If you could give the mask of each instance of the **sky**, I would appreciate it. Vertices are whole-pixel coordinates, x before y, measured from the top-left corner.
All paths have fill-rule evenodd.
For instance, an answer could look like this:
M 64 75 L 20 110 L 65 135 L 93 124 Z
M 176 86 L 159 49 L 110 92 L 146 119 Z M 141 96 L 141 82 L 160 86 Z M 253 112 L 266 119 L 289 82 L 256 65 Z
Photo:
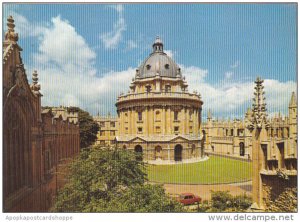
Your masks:
M 94 115 L 116 114 L 115 101 L 121 92 L 127 93 L 131 81 L 139 64 L 152 52 L 152 45 L 156 36 L 160 36 L 164 44 L 165 52 L 180 66 L 189 86 L 189 91 L 197 90 L 201 94 L 203 102 L 203 118 L 206 118 L 207 110 L 211 110 L 215 118 L 243 118 L 247 108 L 251 108 L 254 89 L 254 81 L 258 75 L 264 79 L 268 112 L 271 116 L 278 112 L 286 116 L 292 91 L 297 91 L 297 4 L 243 4 L 239 3 L 223 4 L 65 4 L 25 4 L 3 3 L 3 37 L 6 30 L 6 17 L 11 14 L 15 20 L 15 29 L 19 35 L 19 44 L 23 49 L 22 56 L 29 82 L 31 82 L 31 75 L 34 70 L 38 71 L 42 95 L 42 106 L 79 106 Z

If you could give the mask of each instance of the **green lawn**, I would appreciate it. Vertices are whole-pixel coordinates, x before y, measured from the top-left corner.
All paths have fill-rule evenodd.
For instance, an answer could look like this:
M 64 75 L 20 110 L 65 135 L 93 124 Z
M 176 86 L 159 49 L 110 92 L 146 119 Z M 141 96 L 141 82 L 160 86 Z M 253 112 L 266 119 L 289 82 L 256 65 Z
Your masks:
M 201 162 L 195 163 L 180 164 L 168 165 L 148 165 L 147 169 L 148 173 L 148 177 L 150 181 L 166 183 L 191 184 L 212 184 L 225 183 L 240 182 L 252 179 L 251 178 L 252 170 L 252 163 L 221 157 L 211 156 L 209 160 Z

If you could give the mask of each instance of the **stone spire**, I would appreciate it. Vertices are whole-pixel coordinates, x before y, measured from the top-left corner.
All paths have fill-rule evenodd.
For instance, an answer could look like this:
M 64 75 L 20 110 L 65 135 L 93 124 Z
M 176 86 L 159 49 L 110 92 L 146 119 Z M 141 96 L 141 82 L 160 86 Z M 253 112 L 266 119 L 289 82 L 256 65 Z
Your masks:
M 207 119 L 209 120 L 213 119 L 212 118 L 211 110 L 210 109 L 208 110 Z
M 42 94 L 38 91 L 41 89 L 40 84 L 38 84 L 38 74 L 36 70 L 35 69 L 32 75 L 32 82 L 31 89 L 33 92 L 33 93 L 37 95 L 41 95 Z
M 290 99 L 289 107 L 296 107 L 297 105 L 296 97 L 295 96 L 295 92 L 292 92 L 291 101 Z
M 19 34 L 15 33 L 14 26 L 15 28 L 14 20 L 12 16 L 9 16 L 7 20 L 7 24 L 8 28 L 7 32 L 5 34 L 5 43 L 16 43 L 18 40 L 18 35 Z
M 255 82 L 256 86 L 254 87 L 255 91 L 254 93 L 253 104 L 252 113 L 251 124 L 248 126 L 251 128 L 255 128 L 260 129 L 264 127 L 268 127 L 266 108 L 265 98 L 264 96 L 265 92 L 264 92 L 263 80 L 259 77 L 258 76 Z
M 159 36 L 157 36 L 155 42 L 153 44 L 153 52 L 163 52 L 163 43 Z

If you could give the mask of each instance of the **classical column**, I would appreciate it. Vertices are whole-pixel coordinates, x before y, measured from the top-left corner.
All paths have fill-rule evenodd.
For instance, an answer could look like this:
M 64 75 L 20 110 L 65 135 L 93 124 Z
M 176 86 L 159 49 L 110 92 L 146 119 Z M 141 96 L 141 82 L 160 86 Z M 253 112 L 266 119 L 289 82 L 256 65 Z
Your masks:
M 197 136 L 196 135 L 198 134 L 197 125 L 197 117 L 196 119 L 197 113 L 195 108 L 193 108 L 193 117 L 192 115 L 193 123 L 193 135 Z
M 130 107 L 128 110 L 128 128 L 129 128 L 128 132 L 131 136 L 132 132 L 132 112 Z
M 153 134 L 154 129 L 153 131 L 154 125 L 154 108 L 152 105 L 150 108 L 150 112 L 149 115 L 150 113 L 149 124 L 150 122 L 149 127 L 149 133 L 150 135 Z
M 124 110 L 121 110 L 120 113 L 120 124 L 121 122 L 120 127 L 120 131 L 121 133 L 119 134 L 124 135 L 124 131 L 125 133 L 124 128 L 124 120 L 125 122 L 124 117 Z
M 167 116 L 166 120 L 167 128 L 167 134 L 171 134 L 171 113 L 170 106 L 168 106 L 167 109 Z
M 136 135 L 134 134 L 136 134 L 136 129 L 137 131 L 136 127 L 137 127 L 136 123 L 137 119 L 136 116 L 136 112 L 135 108 L 132 108 L 132 114 L 131 112 L 132 120 L 132 134 Z
M 166 131 L 165 129 L 166 115 L 166 111 L 165 113 L 166 106 L 163 105 L 162 108 L 162 114 L 161 123 L 162 131 L 161 131 L 163 135 L 164 135 Z
M 184 118 L 185 120 L 184 106 L 181 110 L 180 126 L 181 130 L 180 128 L 180 132 L 182 132 L 182 134 L 185 134 L 185 123 Z
M 146 133 L 147 137 L 149 134 L 149 107 L 147 106 L 145 110 L 146 110 L 146 117 L 144 122 L 146 123 L 144 123 L 145 127 L 144 127 L 146 131 Z

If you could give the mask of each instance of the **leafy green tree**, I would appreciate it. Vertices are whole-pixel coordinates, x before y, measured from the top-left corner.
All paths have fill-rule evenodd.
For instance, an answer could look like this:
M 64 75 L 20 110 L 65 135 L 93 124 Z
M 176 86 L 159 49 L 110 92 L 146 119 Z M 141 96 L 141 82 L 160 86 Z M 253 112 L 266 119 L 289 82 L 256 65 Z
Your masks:
M 251 197 L 245 194 L 241 195 L 233 196 L 228 192 L 230 191 L 211 191 L 212 195 L 211 202 L 211 207 L 209 211 L 216 212 L 242 212 L 246 210 L 251 206 L 252 202 L 252 201 Z
M 87 112 L 77 107 L 71 107 L 67 110 L 71 111 L 78 112 L 79 123 L 80 137 L 80 146 L 81 148 L 85 148 L 95 143 L 95 142 L 97 138 L 97 134 L 99 130 L 99 125 L 94 121 L 92 116 Z
M 145 164 L 141 161 L 137 160 L 136 156 L 132 151 L 114 149 L 112 150 L 96 147 L 87 149 L 83 149 L 79 156 L 70 166 L 69 181 L 62 190 L 60 190 L 54 207 L 52 210 L 57 212 L 177 212 L 183 210 L 181 205 L 166 195 L 162 186 L 146 184 L 147 178 L 145 171 Z

